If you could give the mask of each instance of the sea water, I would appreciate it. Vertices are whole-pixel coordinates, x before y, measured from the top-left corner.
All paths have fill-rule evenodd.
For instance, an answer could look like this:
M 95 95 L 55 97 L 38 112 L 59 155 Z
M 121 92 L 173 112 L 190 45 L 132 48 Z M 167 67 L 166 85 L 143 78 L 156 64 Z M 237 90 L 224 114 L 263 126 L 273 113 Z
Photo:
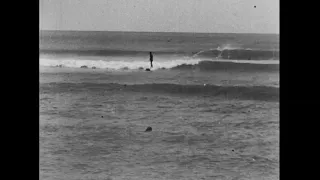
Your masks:
M 265 34 L 219 34 L 171 33 L 105 32 L 52 31 L 40 31 L 39 83 L 40 107 L 40 179 L 234 179 L 279 179 L 279 35 Z M 149 52 L 153 52 L 154 58 L 152 72 L 144 71 L 150 67 Z M 144 132 L 149 125 L 153 128 L 152 132 Z

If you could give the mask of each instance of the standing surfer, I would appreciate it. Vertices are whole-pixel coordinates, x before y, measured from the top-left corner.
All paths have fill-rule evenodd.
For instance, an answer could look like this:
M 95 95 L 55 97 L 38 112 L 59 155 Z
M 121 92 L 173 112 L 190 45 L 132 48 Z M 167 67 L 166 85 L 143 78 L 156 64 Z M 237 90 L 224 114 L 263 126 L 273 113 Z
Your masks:
M 153 67 L 153 63 L 152 65 L 153 59 L 153 55 L 151 51 L 150 54 L 150 60 L 151 68 Z

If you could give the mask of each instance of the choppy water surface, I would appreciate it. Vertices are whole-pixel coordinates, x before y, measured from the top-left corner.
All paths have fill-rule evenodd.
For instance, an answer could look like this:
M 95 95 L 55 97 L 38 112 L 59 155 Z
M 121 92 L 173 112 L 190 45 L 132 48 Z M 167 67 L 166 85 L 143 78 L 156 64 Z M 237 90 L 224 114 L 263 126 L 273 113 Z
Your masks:
M 148 34 L 96 33 L 75 33 L 69 32 L 51 33 L 43 35 L 40 45 L 40 72 L 39 76 L 40 116 L 40 179 L 46 180 L 57 179 L 77 180 L 82 179 L 147 179 L 279 179 L 279 62 L 272 63 L 273 59 L 278 59 L 279 53 L 277 49 L 278 37 L 271 35 L 233 35 L 227 34 L 219 35 L 201 34 Z M 155 51 L 153 72 L 147 72 L 142 69 L 149 66 L 146 51 Z M 150 132 L 144 132 L 149 125 L 154 129 Z
M 279 103 L 276 99 L 266 100 L 256 100 L 245 96 L 233 99 L 228 96 L 228 89 L 219 94 L 203 94 L 199 91 L 195 90 L 189 92 L 182 87 L 172 91 L 149 89 L 142 91 L 129 84 L 90 83 L 68 82 L 68 77 L 73 77 L 72 72 L 67 75 L 60 72 L 57 76 L 49 73 L 40 75 L 42 79 L 40 86 L 40 171 L 41 179 L 185 179 L 226 179 L 230 178 L 249 179 L 278 179 L 279 171 Z M 152 126 L 153 132 L 144 132 L 147 126 Z M 126 79 L 123 74 L 112 78 Z M 87 78 L 94 76 L 87 73 Z M 271 93 L 270 97 L 278 95 Z

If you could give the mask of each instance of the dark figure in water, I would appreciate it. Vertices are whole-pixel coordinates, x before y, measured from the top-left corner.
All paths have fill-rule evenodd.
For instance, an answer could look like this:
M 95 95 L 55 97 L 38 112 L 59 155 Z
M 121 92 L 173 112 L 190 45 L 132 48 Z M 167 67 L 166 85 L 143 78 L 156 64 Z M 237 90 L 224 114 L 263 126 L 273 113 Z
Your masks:
M 151 51 L 150 54 L 150 58 L 151 68 L 153 67 L 153 63 L 152 65 L 153 59 L 153 55 Z
M 148 126 L 150 127 L 146 127 L 148 128 L 144 131 L 146 132 L 148 132 L 152 131 L 152 127 Z

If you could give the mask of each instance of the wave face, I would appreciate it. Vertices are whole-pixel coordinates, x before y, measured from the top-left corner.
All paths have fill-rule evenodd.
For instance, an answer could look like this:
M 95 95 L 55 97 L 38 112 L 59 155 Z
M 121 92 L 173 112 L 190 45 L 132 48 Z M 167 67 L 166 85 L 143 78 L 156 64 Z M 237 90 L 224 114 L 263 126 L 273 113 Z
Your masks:
M 194 65 L 184 64 L 174 67 L 171 69 L 182 70 L 190 70 L 211 71 L 251 71 L 264 72 L 262 71 L 269 72 L 278 72 L 279 70 L 279 64 L 272 64 L 252 63 L 241 63 L 229 61 L 202 61 Z
M 217 59 L 241 60 L 279 60 L 279 51 L 271 50 L 263 50 L 255 49 L 257 50 L 249 49 L 222 49 L 219 47 L 216 49 L 205 50 L 201 50 L 198 52 L 175 52 L 165 51 L 155 52 L 155 56 L 160 55 L 177 55 L 190 57 L 194 58 Z M 104 57 L 113 56 L 119 56 L 126 57 L 130 56 L 134 57 L 139 56 L 144 57 L 142 56 L 147 56 L 149 52 L 145 51 L 139 51 L 117 50 L 40 50 L 40 53 L 47 54 L 57 54 L 61 55 L 65 54 L 66 55 L 71 54 L 69 55 L 84 56 L 106 56 Z
M 112 83 L 110 84 L 84 83 L 49 83 L 40 85 L 40 91 L 45 94 L 47 91 L 60 93 L 63 91 L 88 91 L 86 90 L 102 91 L 100 90 L 112 92 L 113 91 L 118 92 L 118 91 L 150 93 L 166 93 L 176 95 L 203 96 L 207 97 L 218 97 L 230 99 L 258 100 L 265 101 L 279 101 L 279 88 L 275 87 L 261 86 L 228 86 L 206 85 L 192 85 L 170 84 L 142 84 L 128 85 Z
M 200 59 L 184 59 L 180 58 L 182 59 L 158 61 L 153 62 L 153 70 L 165 69 L 180 70 L 188 70 L 211 71 L 273 71 L 279 71 L 279 65 L 277 61 L 245 61 L 219 60 L 203 61 Z M 96 68 L 110 70 L 142 70 L 150 67 L 149 61 L 133 60 L 112 60 L 108 61 L 100 60 L 82 60 L 72 59 L 56 60 L 48 59 L 42 58 L 44 59 L 40 59 L 40 65 L 43 66 L 60 67 L 79 68 L 83 67 L 90 68 Z

